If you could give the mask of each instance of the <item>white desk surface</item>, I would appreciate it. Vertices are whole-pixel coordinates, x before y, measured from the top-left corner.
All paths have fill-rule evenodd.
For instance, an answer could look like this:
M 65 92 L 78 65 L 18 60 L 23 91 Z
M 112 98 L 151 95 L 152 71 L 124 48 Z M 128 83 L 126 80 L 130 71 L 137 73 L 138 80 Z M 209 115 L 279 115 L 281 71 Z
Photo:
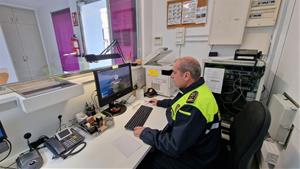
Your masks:
M 64 160 L 60 158 L 52 160 L 52 154 L 47 149 L 43 149 L 40 151 L 43 157 L 44 163 L 43 168 L 135 168 L 144 157 L 150 149 L 151 147 L 143 142 L 138 138 L 133 135 L 133 131 L 127 130 L 124 127 L 125 125 L 136 111 L 142 104 L 147 106 L 154 107 L 144 126 L 159 129 L 163 129 L 167 123 L 167 120 L 165 116 L 165 109 L 154 106 L 152 106 L 144 100 L 139 100 L 127 107 L 127 111 L 119 116 L 114 117 L 114 126 L 110 128 L 101 134 L 94 138 L 87 139 L 87 146 L 79 153 Z M 136 140 L 141 146 L 132 154 L 127 158 L 113 143 L 119 138 L 125 135 L 132 138 Z

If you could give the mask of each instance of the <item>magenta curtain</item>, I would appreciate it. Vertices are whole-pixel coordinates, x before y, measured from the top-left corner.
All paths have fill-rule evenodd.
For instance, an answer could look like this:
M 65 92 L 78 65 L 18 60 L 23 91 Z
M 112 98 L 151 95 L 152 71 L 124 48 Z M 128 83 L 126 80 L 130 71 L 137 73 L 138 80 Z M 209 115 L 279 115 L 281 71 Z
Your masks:
M 113 39 L 118 41 L 122 50 L 123 53 L 126 60 L 134 61 L 137 57 L 137 42 L 136 21 L 136 13 L 135 9 L 136 7 L 135 0 L 111 0 L 109 1 L 110 5 L 111 17 Z M 123 62 L 119 59 L 117 59 L 116 62 L 117 64 Z

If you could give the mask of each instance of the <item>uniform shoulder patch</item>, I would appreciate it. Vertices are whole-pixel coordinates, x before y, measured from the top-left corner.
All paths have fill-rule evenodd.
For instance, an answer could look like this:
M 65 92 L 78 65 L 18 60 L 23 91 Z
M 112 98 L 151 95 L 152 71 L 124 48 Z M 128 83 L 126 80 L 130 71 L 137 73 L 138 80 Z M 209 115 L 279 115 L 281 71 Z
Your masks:
M 189 96 L 187 100 L 187 103 L 194 103 L 198 95 L 198 91 L 193 91 Z

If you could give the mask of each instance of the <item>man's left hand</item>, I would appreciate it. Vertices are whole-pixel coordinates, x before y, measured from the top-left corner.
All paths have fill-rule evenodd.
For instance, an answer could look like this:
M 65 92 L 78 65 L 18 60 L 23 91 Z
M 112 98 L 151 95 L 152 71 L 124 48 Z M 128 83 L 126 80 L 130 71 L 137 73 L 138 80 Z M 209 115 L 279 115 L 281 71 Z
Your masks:
M 143 127 L 137 126 L 136 128 L 135 126 L 133 133 L 134 131 L 134 135 L 137 137 L 141 137 L 140 136 L 142 132 L 145 128 Z

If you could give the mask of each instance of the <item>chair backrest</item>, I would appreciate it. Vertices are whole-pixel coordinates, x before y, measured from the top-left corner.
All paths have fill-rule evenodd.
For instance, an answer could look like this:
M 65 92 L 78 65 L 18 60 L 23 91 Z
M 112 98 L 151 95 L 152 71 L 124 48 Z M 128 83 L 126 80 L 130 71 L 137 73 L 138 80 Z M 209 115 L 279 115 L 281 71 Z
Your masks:
M 252 163 L 253 158 L 255 154 L 261 147 L 265 137 L 267 135 L 268 129 L 270 125 L 271 120 L 270 113 L 267 108 L 261 102 L 253 101 L 248 103 L 242 111 L 236 115 L 235 119 L 232 125 L 232 141 L 231 145 L 233 158 L 233 169 L 249 169 Z

